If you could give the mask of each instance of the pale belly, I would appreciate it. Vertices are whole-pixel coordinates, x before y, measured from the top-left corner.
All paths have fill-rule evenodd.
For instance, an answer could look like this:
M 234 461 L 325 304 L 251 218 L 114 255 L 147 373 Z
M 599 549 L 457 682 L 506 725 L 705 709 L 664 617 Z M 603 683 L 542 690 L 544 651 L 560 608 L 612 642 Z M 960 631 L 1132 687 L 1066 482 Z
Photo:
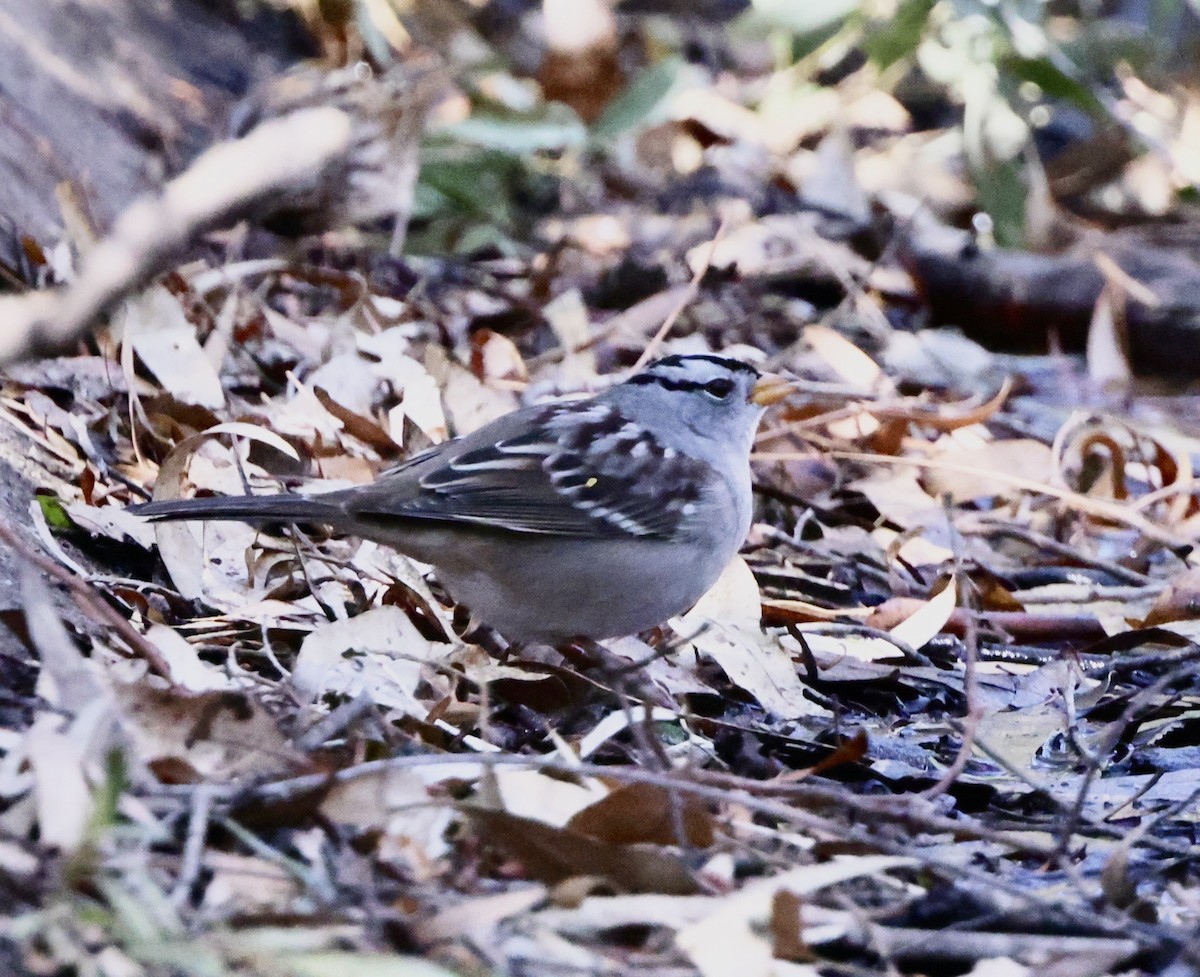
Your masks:
M 739 540 L 722 545 L 670 544 L 649 540 L 589 540 L 585 543 L 512 536 L 487 543 L 489 564 L 504 566 L 503 572 L 480 572 L 461 541 L 456 544 L 458 554 L 441 553 L 433 560 L 440 578 L 455 599 L 467 605 L 481 621 L 495 628 L 511 641 L 556 643 L 572 637 L 606 638 L 633 634 L 650 628 L 690 608 L 713 584 L 736 551 Z

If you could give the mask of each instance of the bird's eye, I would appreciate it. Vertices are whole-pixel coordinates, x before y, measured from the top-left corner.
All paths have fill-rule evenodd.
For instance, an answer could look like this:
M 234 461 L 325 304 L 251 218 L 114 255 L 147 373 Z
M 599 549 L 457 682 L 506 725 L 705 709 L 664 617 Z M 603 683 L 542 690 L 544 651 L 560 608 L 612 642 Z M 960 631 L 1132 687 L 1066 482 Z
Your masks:
M 732 380 L 725 378 L 720 378 L 709 381 L 702 387 L 707 394 L 719 400 L 724 400 L 733 392 L 735 385 Z

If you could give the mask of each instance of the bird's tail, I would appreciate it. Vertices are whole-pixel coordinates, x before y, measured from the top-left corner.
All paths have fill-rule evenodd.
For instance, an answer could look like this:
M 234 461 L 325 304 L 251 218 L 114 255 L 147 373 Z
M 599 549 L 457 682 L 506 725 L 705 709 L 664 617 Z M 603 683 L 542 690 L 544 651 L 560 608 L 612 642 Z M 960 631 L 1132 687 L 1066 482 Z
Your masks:
M 331 501 L 289 493 L 271 495 L 252 495 L 164 500 L 133 506 L 129 509 L 135 514 L 156 521 L 197 520 L 233 520 L 253 523 L 292 522 L 338 523 L 345 514 L 341 506 Z

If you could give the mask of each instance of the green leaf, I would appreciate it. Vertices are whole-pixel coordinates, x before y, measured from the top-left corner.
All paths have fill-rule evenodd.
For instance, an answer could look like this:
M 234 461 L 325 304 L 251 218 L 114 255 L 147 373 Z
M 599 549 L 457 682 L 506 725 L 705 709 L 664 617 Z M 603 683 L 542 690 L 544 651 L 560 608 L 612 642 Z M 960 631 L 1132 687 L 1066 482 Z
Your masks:
M 415 220 L 431 219 L 444 213 L 454 207 L 454 202 L 446 195 L 424 178 L 426 173 L 422 172 L 421 177 L 414 190 L 414 196 L 411 208 L 411 218 Z
M 587 136 L 586 128 L 575 112 L 560 102 L 547 102 L 535 112 L 521 114 L 479 110 L 463 121 L 438 129 L 437 136 L 515 156 L 520 156 L 540 152 L 556 152 L 583 146 Z
M 425 162 L 421 170 L 418 197 L 419 213 L 429 216 L 450 211 L 484 218 L 502 224 L 510 223 L 511 217 L 509 202 L 516 177 L 512 158 L 489 152 L 474 152 L 462 158 Z M 437 209 L 423 214 L 423 208 L 432 205 Z
M 516 255 L 520 249 L 507 234 L 493 225 L 479 223 L 466 228 L 454 243 L 454 250 L 456 254 L 471 255 L 493 248 L 505 255 Z
M 993 234 L 997 244 L 1006 248 L 1023 248 L 1025 244 L 1025 211 L 1027 192 L 1023 171 L 1022 157 L 1004 163 L 991 165 L 974 170 L 973 175 L 979 206 L 993 219 Z
M 612 101 L 592 127 L 591 135 L 593 142 L 609 142 L 625 131 L 644 125 L 676 84 L 684 64 L 677 56 L 660 60 L 647 68 Z
M 1085 111 L 1101 117 L 1107 114 L 1102 102 L 1087 85 L 1070 75 L 1046 58 L 1029 59 L 1014 56 L 1003 60 L 1000 67 L 1019 81 L 1032 81 L 1051 97 L 1070 102 Z
M 914 55 L 924 36 L 929 15 L 934 6 L 934 0 L 903 0 L 895 15 L 888 21 L 879 25 L 868 24 L 863 37 L 862 46 L 867 56 L 880 70 L 884 70 L 901 60 Z
M 129 785 L 127 757 L 123 751 L 114 747 L 106 753 L 104 768 L 105 777 L 95 795 L 96 806 L 93 813 L 91 830 L 94 835 L 104 831 L 116 824 L 118 817 L 118 805 L 122 795 Z
M 41 508 L 43 516 L 49 526 L 53 529 L 61 530 L 70 529 L 74 524 L 64 508 L 62 501 L 55 496 L 49 495 L 37 495 L 36 498 Z

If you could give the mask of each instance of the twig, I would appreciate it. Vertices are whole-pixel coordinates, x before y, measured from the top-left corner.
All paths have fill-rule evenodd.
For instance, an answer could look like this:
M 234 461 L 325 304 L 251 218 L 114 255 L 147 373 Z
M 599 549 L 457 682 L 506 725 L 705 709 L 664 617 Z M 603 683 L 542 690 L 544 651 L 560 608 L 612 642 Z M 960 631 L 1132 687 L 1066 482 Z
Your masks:
M 309 548 L 315 550 L 311 542 L 294 523 L 291 527 L 292 532 L 289 539 L 302 576 L 311 595 L 329 622 L 335 622 L 339 619 L 333 608 L 323 599 L 308 572 L 306 563 L 300 547 L 298 537 L 302 537 Z
M 946 929 L 931 930 L 870 925 L 863 933 L 848 935 L 848 943 L 871 948 L 888 958 L 969 961 L 991 959 L 1022 961 L 1042 966 L 1053 960 L 1087 960 L 1091 964 L 1107 963 L 1104 967 L 1094 966 L 1088 972 L 1097 973 L 1136 954 L 1140 948 L 1138 941 L 1125 937 L 1103 937 L 981 932 Z
M 989 829 L 966 817 L 957 820 L 928 811 L 929 804 L 912 797 L 867 797 L 850 794 L 847 790 L 810 784 L 759 782 L 731 775 L 700 771 L 673 772 L 565 761 L 557 757 L 533 757 L 499 753 L 482 754 L 422 754 L 368 762 L 331 774 L 306 775 L 265 784 L 229 785 L 217 789 L 232 812 L 248 805 L 281 803 L 328 787 L 389 771 L 426 766 L 461 766 L 467 769 L 516 766 L 574 777 L 601 777 L 611 781 L 649 784 L 717 804 L 736 804 L 752 812 L 813 833 L 817 838 L 835 838 L 881 852 L 911 858 L 930 869 L 976 888 L 981 897 L 993 899 L 999 894 L 1023 902 L 1039 913 L 1054 912 L 1077 925 L 1095 926 L 1100 919 L 1121 925 L 1127 932 L 1144 931 L 1146 940 L 1161 938 L 1156 928 L 1141 925 L 1103 909 L 1072 910 L 1053 895 L 1040 896 L 1028 888 L 965 865 L 957 858 L 915 849 L 910 834 L 920 832 L 995 843 L 1022 855 L 1048 860 L 1055 850 L 1031 840 L 1023 832 L 1009 833 Z M 861 817 L 867 823 L 858 827 L 840 824 L 829 816 L 831 807 Z M 879 821 L 895 823 L 905 834 L 895 841 L 879 830 Z M 159 784 L 156 792 L 173 796 L 190 789 Z M 228 814 L 220 820 L 236 824 Z M 775 801 L 764 795 L 781 796 Z
M 880 629 L 857 623 L 844 624 L 835 622 L 823 623 L 802 626 L 788 625 L 789 631 L 794 627 L 796 632 L 824 636 L 835 636 L 846 635 L 858 638 L 868 638 L 891 644 L 905 657 L 907 663 L 934 668 L 933 662 L 926 656 L 886 630 Z
M 638 768 L 582 763 L 567 765 L 557 758 L 498 754 L 426 754 L 366 762 L 331 775 L 313 774 L 240 789 L 230 785 L 230 798 L 235 807 L 254 802 L 278 803 L 334 783 L 348 782 L 389 770 L 438 765 L 519 766 L 577 776 L 593 776 L 676 789 L 719 804 L 735 801 L 755 811 L 821 834 L 835 833 L 842 837 L 900 854 L 912 854 L 883 840 L 878 830 L 864 831 L 837 825 L 827 816 L 786 803 L 790 799 L 811 808 L 838 808 L 871 820 L 885 820 L 930 833 L 948 833 L 964 838 L 994 842 L 1029 856 L 1046 859 L 1054 855 L 1054 848 L 987 828 L 968 818 L 955 819 L 916 809 L 915 798 L 898 797 L 880 798 L 858 796 L 845 790 L 809 784 L 765 782 L 707 771 L 651 771 Z
M 292 858 L 262 840 L 252 831 L 228 816 L 221 816 L 217 820 L 220 825 L 256 856 L 281 868 L 324 902 L 331 905 L 336 903 L 336 895 L 331 889 L 327 875 L 306 864 L 298 858 Z
M 1158 597 L 1168 585 L 1163 582 L 1140 587 L 1124 586 L 1054 585 L 1057 589 L 1052 592 L 1039 589 L 1024 590 L 1018 589 L 1011 591 L 1023 606 L 1035 605 L 1040 606 L 1063 604 L 1084 604 L 1096 601 L 1114 601 L 1126 603 Z
M 1046 495 L 1072 506 L 1085 515 L 1107 520 L 1140 531 L 1151 540 L 1172 547 L 1193 545 L 1195 540 L 1172 533 L 1136 512 L 1133 507 L 1091 498 L 1074 491 L 1001 471 L 986 470 L 986 477 L 1000 483 L 1034 493 Z M 828 455 L 837 460 L 860 463 L 907 466 L 979 476 L 982 470 L 975 466 L 950 463 L 936 459 L 892 456 L 860 452 L 834 451 Z M 793 452 L 757 453 L 756 458 L 761 461 L 805 461 L 808 456 Z
M 674 325 L 684 308 L 693 301 L 699 290 L 700 283 L 710 266 L 717 247 L 724 235 L 728 223 L 727 218 L 722 217 L 715 234 L 711 240 L 704 260 L 694 273 L 687 290 L 677 303 L 673 310 L 647 345 L 631 371 L 635 373 L 642 369 L 656 354 L 659 347 Z
M 614 677 L 637 672 L 643 669 L 656 661 L 666 658 L 678 652 L 711 629 L 711 622 L 705 621 L 690 634 L 685 636 L 678 635 L 664 642 L 657 648 L 652 649 L 650 654 L 632 661 L 628 665 L 620 666 L 608 670 L 606 674 Z
M 946 792 L 962 773 L 973 752 L 979 722 L 982 715 L 982 707 L 979 699 L 976 669 L 979 646 L 978 621 L 975 614 L 967 615 L 964 634 L 965 659 L 963 684 L 966 708 L 961 730 L 960 746 L 953 761 L 936 783 L 920 794 L 928 801 Z M 962 539 L 955 526 L 949 496 L 944 496 L 943 507 L 952 548 L 953 566 L 953 579 L 958 596 L 964 599 L 969 592 L 970 581 L 964 570 L 962 556 Z
M 16 552 L 21 558 L 32 562 L 44 572 L 68 588 L 73 598 L 82 611 L 91 618 L 112 628 L 133 654 L 144 659 L 155 673 L 167 680 L 175 687 L 169 666 L 156 647 L 143 635 L 136 631 L 129 622 L 98 595 L 88 582 L 70 573 L 32 548 L 6 522 L 0 521 L 0 541 Z
M 316 749 L 372 711 L 375 704 L 368 690 L 364 689 L 356 696 L 347 702 L 341 704 L 307 730 L 296 742 L 297 748 L 306 753 Z
M 580 639 L 571 643 L 570 650 L 579 650 L 589 661 L 597 665 L 603 677 L 611 685 L 611 691 L 624 715 L 631 736 L 648 763 L 657 769 L 668 770 L 671 764 L 653 726 L 652 715 L 654 706 L 663 705 L 662 698 L 635 670 L 631 670 L 613 653 L 598 642 Z M 635 717 L 630 701 L 636 699 L 642 706 L 642 717 Z M 674 703 L 669 701 L 666 708 L 672 708 Z
M 1036 781 L 1028 772 L 1018 767 L 993 748 L 982 738 L 976 737 L 975 744 L 977 749 L 1003 769 L 1011 776 L 1027 786 L 1039 797 L 1058 810 L 1060 814 L 1069 815 L 1074 807 L 1049 789 Z M 1085 824 L 1093 837 L 1127 840 L 1132 837 L 1141 840 L 1144 834 L 1146 846 L 1171 855 L 1182 857 L 1192 854 L 1192 846 L 1185 843 L 1174 843 L 1147 835 L 1141 827 L 1133 833 L 1081 815 L 1080 823 Z M 1112 820 L 1116 813 L 1131 804 L 1153 787 L 1160 775 L 1151 778 L 1150 782 L 1131 797 L 1105 816 L 1105 821 Z M 1165 812 L 1157 820 L 1171 812 Z M 957 728 L 957 724 L 952 721 L 951 725 Z
M 1196 668 L 1192 662 L 1188 662 L 1161 676 L 1150 685 L 1142 689 L 1130 698 L 1120 716 L 1106 727 L 1094 749 L 1088 751 L 1076 744 L 1088 765 L 1074 803 L 1060 830 L 1057 847 L 1059 857 L 1064 857 L 1069 850 L 1071 841 L 1083 816 L 1087 796 L 1094 780 L 1100 773 L 1108 757 L 1130 724 L 1134 722 L 1150 701 L 1179 679 L 1193 673 Z
M 297 186 L 308 185 L 350 154 L 354 122 L 347 113 L 332 107 L 309 108 L 264 123 L 240 140 L 217 144 L 196 160 L 190 168 L 166 186 L 159 196 L 138 200 L 119 216 L 111 235 L 90 251 L 75 282 L 63 292 L 39 292 L 7 299 L 5 309 L 7 323 L 0 346 L 0 364 L 22 357 L 45 355 L 70 346 L 126 295 L 148 282 L 179 258 L 200 233 L 232 223 Z
M 187 901 L 191 889 L 199 875 L 215 792 L 212 784 L 203 782 L 197 785 L 191 799 L 191 808 L 187 832 L 182 855 L 182 862 L 179 875 L 169 897 L 173 905 L 180 907 Z
M 1085 554 L 1077 548 L 1046 535 L 1009 523 L 1000 523 L 984 520 L 979 528 L 968 528 L 965 532 L 973 534 L 1005 536 L 1025 542 L 1040 549 L 1073 560 L 1081 565 L 1104 571 L 1114 577 L 1134 586 L 1145 586 L 1154 582 L 1152 578 L 1113 561 Z

